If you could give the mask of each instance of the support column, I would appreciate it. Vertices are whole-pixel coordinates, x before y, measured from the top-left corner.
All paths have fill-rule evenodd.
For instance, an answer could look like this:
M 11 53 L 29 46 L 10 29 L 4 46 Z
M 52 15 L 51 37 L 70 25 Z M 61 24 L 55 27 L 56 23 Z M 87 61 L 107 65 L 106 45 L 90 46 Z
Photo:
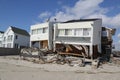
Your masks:
M 93 59 L 93 45 L 90 45 L 90 52 L 89 50 L 90 54 L 91 59 Z
M 32 41 L 30 41 L 30 47 L 32 47 Z
M 41 42 L 39 40 L 38 44 L 39 42 L 39 50 L 41 47 Z

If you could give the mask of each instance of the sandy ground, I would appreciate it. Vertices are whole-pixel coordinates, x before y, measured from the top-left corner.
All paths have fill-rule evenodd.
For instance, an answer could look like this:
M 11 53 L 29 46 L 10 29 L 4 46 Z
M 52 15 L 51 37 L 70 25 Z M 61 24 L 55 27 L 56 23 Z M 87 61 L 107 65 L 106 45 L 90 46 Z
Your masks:
M 66 64 L 65 65 L 53 64 L 37 64 L 30 62 L 22 60 L 17 60 L 13 59 L 13 57 L 12 56 L 6 57 L 2 57 L 4 56 L 0 57 L 0 80 L 120 80 L 120 66 L 118 65 L 109 64 L 105 64 L 101 67 L 97 69 L 92 69 L 91 66 L 87 65 L 86 67 L 71 67 Z

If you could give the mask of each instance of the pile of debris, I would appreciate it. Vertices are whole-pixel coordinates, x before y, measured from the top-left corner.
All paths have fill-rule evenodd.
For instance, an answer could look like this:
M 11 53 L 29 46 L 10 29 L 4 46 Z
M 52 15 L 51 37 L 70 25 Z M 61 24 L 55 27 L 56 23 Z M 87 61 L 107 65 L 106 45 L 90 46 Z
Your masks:
M 53 51 L 43 49 L 31 48 L 27 48 L 29 49 L 25 48 L 21 50 L 20 58 L 24 60 L 30 61 L 36 63 L 43 63 L 41 64 L 45 63 L 43 64 L 47 63 L 60 64 L 62 65 L 67 64 L 70 66 L 75 66 L 84 67 L 86 65 L 85 58 L 82 58 L 74 56 L 67 56 L 56 53 L 51 52 Z M 98 63 L 100 62 L 97 61 L 92 61 L 91 64 L 95 67 L 93 68 L 97 68 L 98 67 Z
M 54 53 L 50 52 L 52 51 L 46 50 L 42 50 L 35 48 L 27 48 L 29 49 L 25 48 L 21 50 L 20 58 L 24 60 L 31 61 L 37 63 L 52 63 L 63 64 L 61 65 L 66 64 L 67 64 L 71 66 L 84 66 L 85 65 L 84 61 L 85 60 L 78 57 L 66 56 L 68 57 Z
M 112 53 L 114 57 L 120 57 L 120 51 L 113 51 Z

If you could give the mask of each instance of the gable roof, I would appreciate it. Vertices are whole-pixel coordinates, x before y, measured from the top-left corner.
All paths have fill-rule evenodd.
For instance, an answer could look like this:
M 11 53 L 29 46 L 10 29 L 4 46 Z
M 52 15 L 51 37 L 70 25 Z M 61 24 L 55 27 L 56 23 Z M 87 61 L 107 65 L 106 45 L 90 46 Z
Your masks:
M 10 26 L 13 32 L 19 34 L 27 36 L 30 36 L 28 32 L 25 30 L 11 26 Z
M 71 20 L 64 22 L 61 23 L 67 23 L 76 22 L 80 22 L 91 21 L 102 20 L 99 18 L 95 18 L 93 19 L 81 19 L 75 20 Z

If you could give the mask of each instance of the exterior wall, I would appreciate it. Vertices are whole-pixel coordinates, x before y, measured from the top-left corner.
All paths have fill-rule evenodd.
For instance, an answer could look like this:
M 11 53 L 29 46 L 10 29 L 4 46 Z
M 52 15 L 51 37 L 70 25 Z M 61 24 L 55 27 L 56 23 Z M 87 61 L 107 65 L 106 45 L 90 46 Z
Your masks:
M 98 45 L 98 50 L 100 54 L 101 52 L 101 32 L 102 24 L 102 20 L 96 20 L 93 25 L 94 29 L 93 27 L 93 38 L 92 42 L 93 40 L 93 45 Z
M 54 33 L 55 33 L 54 36 L 54 47 L 56 47 L 55 44 L 59 43 L 63 42 L 61 43 L 68 44 L 83 45 L 88 45 L 90 49 L 89 50 L 89 54 L 91 55 L 95 52 L 96 52 L 94 49 L 98 50 L 98 52 L 101 52 L 101 33 L 102 21 L 100 20 L 96 20 L 94 21 L 85 21 L 79 22 L 63 23 L 57 23 L 55 24 Z M 71 32 L 73 34 L 69 35 L 59 35 L 60 32 L 58 31 L 61 29 L 64 31 L 62 32 L 66 34 L 66 32 L 63 32 L 68 29 L 72 29 Z M 81 29 L 82 36 L 81 34 L 80 34 L 76 36 L 75 34 L 75 30 L 79 30 L 77 29 Z M 89 35 L 86 35 L 85 32 L 86 29 L 88 29 Z M 96 46 L 95 48 L 93 47 Z
M 7 48 L 8 47 L 9 48 L 13 48 L 14 46 L 13 47 L 14 41 L 14 34 L 10 27 L 9 27 L 4 34 L 3 39 L 3 47 Z M 11 35 L 12 35 L 12 39 L 10 40 L 8 40 L 8 36 Z M 8 44 L 10 44 L 9 47 L 8 46 Z
M 14 34 L 14 42 L 12 43 L 14 43 L 13 47 L 15 48 L 15 44 L 18 44 L 18 48 L 25 47 L 29 47 L 30 37 L 28 36 L 26 36 L 18 34 Z M 16 37 L 15 36 L 17 36 L 17 40 Z
M 49 28 L 48 32 L 49 36 L 48 34 L 48 45 L 50 46 L 48 46 L 51 51 L 53 48 L 53 43 L 54 31 L 53 26 L 54 28 L 53 24 L 55 24 L 51 22 L 50 21 L 49 26 L 48 30 Z
M 72 42 L 78 44 L 85 44 L 83 43 L 87 44 L 90 44 L 91 42 L 91 34 L 88 36 L 81 35 L 77 36 L 74 35 L 75 32 L 74 29 L 81 29 L 90 28 L 91 30 L 92 26 L 91 24 L 94 22 L 76 22 L 74 23 L 58 23 L 56 28 L 55 35 L 56 33 L 55 41 L 58 42 L 56 41 L 61 41 L 65 43 L 65 42 L 70 43 Z M 59 29 L 72 29 L 73 30 L 71 35 L 58 35 L 59 33 Z
M 49 24 L 47 23 L 40 23 L 42 24 L 32 25 L 31 28 L 30 36 L 31 35 L 30 37 L 30 41 L 37 41 L 48 40 L 48 32 L 46 33 L 39 33 L 33 34 L 32 31 L 33 30 L 41 29 L 46 28 L 48 28 Z

